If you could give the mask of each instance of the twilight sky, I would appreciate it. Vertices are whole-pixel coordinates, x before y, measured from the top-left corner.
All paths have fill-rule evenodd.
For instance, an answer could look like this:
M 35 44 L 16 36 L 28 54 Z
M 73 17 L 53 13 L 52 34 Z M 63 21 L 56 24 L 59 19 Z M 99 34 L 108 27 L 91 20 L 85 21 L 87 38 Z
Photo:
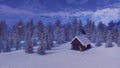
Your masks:
M 39 12 L 37 13 L 44 11 L 48 11 L 52 12 L 52 11 L 54 12 L 59 11 L 72 10 L 76 9 L 83 10 L 90 10 L 94 11 L 98 9 L 109 8 L 107 7 L 112 8 L 116 8 L 120 7 L 119 4 L 120 6 L 120 0 L 0 0 L 0 5 L 5 5 L 15 9 L 17 8 L 17 9 L 29 11 L 35 12 Z

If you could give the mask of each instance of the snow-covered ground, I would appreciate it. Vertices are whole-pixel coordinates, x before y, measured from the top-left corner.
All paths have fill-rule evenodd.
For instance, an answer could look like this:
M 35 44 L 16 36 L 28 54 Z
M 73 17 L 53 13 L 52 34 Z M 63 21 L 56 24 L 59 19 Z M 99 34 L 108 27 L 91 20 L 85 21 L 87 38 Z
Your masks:
M 104 45 L 100 47 L 93 47 L 93 48 L 83 52 L 78 51 L 70 50 L 70 43 L 66 43 L 62 45 L 59 46 L 61 47 L 54 47 L 53 50 L 47 51 L 47 54 L 42 56 L 37 54 L 38 53 L 28 54 L 27 54 L 23 51 L 25 50 L 21 50 L 7 53 L 0 53 L 0 68 L 120 68 L 120 47 L 117 47 L 115 46 L 111 48 L 105 48 L 105 46 Z

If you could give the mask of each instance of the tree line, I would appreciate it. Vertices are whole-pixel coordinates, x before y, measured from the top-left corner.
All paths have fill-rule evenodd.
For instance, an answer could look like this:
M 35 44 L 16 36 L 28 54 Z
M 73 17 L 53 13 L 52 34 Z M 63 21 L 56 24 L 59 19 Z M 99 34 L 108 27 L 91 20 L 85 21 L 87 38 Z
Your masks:
M 90 39 L 93 44 L 94 42 L 96 46 L 101 46 L 102 43 L 106 43 L 106 47 L 112 47 L 113 45 L 112 41 L 118 44 L 119 47 L 120 45 L 120 25 L 112 21 L 106 25 L 101 22 L 98 23 L 98 25 L 95 25 L 94 21 L 89 20 L 88 19 L 86 24 L 83 24 L 81 20 L 74 19 L 73 22 L 63 24 L 60 20 L 56 20 L 56 22 L 55 23 L 51 23 L 45 24 L 40 20 L 38 21 L 36 25 L 35 25 L 33 20 L 31 20 L 26 24 L 25 25 L 23 21 L 20 21 L 18 22 L 11 27 L 13 28 L 8 28 L 7 23 L 6 25 L 5 21 L 0 21 L 0 52 L 9 52 L 14 50 L 25 49 L 25 52 L 28 53 L 34 53 L 34 46 L 38 46 L 37 51 L 38 54 L 45 54 L 45 50 L 50 50 L 53 46 L 54 43 L 61 44 L 67 42 L 71 40 L 76 36 L 81 35 L 79 34 L 84 34 Z

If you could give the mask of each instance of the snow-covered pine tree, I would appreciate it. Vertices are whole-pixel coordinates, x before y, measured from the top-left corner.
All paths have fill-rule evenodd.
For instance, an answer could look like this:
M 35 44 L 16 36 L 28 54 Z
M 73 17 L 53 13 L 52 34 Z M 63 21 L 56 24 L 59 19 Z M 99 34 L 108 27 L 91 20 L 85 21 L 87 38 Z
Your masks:
M 34 32 L 33 37 L 33 46 L 37 46 L 38 44 L 38 39 L 39 41 L 37 34 L 37 27 L 35 27 L 34 31 L 33 34 Z
M 108 30 L 107 28 L 104 28 L 102 35 L 102 39 L 105 44 L 107 42 L 107 38 Z
M 72 30 L 72 36 L 73 34 L 72 38 L 73 37 L 77 36 L 77 19 L 74 19 L 73 23 L 72 24 L 72 28 L 71 26 Z
M 57 20 L 55 23 L 55 29 L 54 33 L 55 37 L 55 41 L 59 44 L 63 43 L 62 42 L 62 38 L 61 35 L 62 37 L 62 33 L 61 30 L 62 32 L 61 28 L 61 24 L 60 20 Z
M 96 42 L 96 36 L 97 38 L 96 31 L 94 31 L 91 35 L 91 42 L 94 43 Z
M 45 40 L 44 33 L 41 33 L 40 41 L 37 53 L 41 55 L 44 55 L 45 53 L 46 48 L 46 44 L 44 43 L 46 43 Z
M 111 37 L 113 42 L 116 42 L 117 41 L 118 33 L 118 28 L 112 20 L 109 24 L 108 22 L 108 28 L 111 32 Z
M 7 25 L 5 21 L 1 21 L 0 23 L 1 27 L 0 25 L 1 31 L 1 35 L 3 40 L 6 41 L 7 39 L 7 37 L 8 33 L 7 35 L 8 31 L 7 33 L 8 29 Z
M 119 48 L 120 46 L 120 33 L 117 40 L 117 44 Z
M 65 39 L 64 28 L 65 30 L 65 25 L 62 25 L 61 32 L 61 37 L 60 35 L 61 43 L 65 43 L 66 42 Z
M 106 47 L 113 47 L 114 46 L 113 43 L 111 36 L 111 31 L 109 31 L 107 37 Z
M 0 53 L 3 52 L 3 47 L 1 35 L 0 37 Z
M 23 21 L 19 21 L 17 24 L 18 36 L 20 41 L 23 41 L 25 38 L 25 27 Z
M 118 32 L 117 43 L 116 41 L 117 44 L 119 48 L 120 46 L 120 24 L 118 27 Z
M 27 24 L 27 27 L 25 39 L 25 52 L 28 53 L 33 53 L 34 52 L 33 49 L 34 51 L 33 46 L 33 40 L 34 40 L 33 36 L 34 32 L 33 34 L 34 30 L 34 27 L 35 29 L 34 24 L 32 19 L 30 22 L 30 23 Z
M 10 52 L 11 50 L 11 45 L 12 47 L 11 42 L 11 38 L 9 37 L 7 41 L 7 44 L 5 48 L 5 52 Z
M 19 39 L 18 33 L 17 24 L 15 24 L 12 29 L 12 38 L 14 43 L 13 44 L 14 48 L 16 48 L 16 50 L 20 49 L 19 42 L 20 42 Z
M 90 36 L 91 38 L 90 37 L 91 42 L 95 43 L 96 37 L 96 27 L 93 21 L 91 24 L 91 26 L 90 30 L 91 30 Z
M 97 28 L 97 34 L 99 33 L 100 34 L 101 42 L 103 43 L 105 39 L 104 38 L 104 33 L 105 25 L 101 22 L 99 22 Z M 97 36 L 98 36 L 99 35 L 97 35 Z
M 12 28 L 12 32 L 11 30 L 10 33 L 9 33 L 11 37 L 11 41 L 12 39 L 14 43 L 13 44 L 13 45 L 16 49 L 17 50 L 21 48 L 20 43 L 21 40 L 22 42 L 25 38 L 25 27 L 22 21 L 19 21 L 19 22 L 15 24 Z
M 81 29 L 83 28 L 82 21 L 80 19 L 77 23 L 77 35 L 80 35 L 81 33 Z
M 46 30 L 45 32 L 45 27 L 43 23 L 41 22 L 43 21 L 38 21 L 37 27 L 38 31 L 37 33 L 38 35 L 39 41 L 39 45 L 37 53 L 41 55 L 44 55 L 45 54 L 46 46 L 46 39 L 45 34 Z
M 25 52 L 28 53 L 33 53 L 34 51 L 33 52 L 34 48 L 33 50 L 33 44 L 32 39 L 28 39 L 30 38 L 26 39 L 25 44 Z
M 67 23 L 65 26 L 64 31 L 65 41 L 70 41 L 72 38 L 72 36 L 71 29 L 72 31 L 71 27 L 72 27 L 70 23 Z
M 113 27 L 112 31 L 111 29 L 111 35 L 112 33 L 111 37 L 113 42 L 116 42 L 119 34 L 118 31 L 118 27 L 114 26 L 116 27 Z
M 85 29 L 87 37 L 91 40 L 92 39 L 92 35 L 96 30 L 96 28 L 94 22 L 93 22 L 90 20 L 88 20 L 86 26 L 85 24 Z
M 99 47 L 100 46 L 102 45 L 101 36 L 102 35 L 98 32 L 96 36 L 96 41 L 95 46 Z
M 40 19 L 37 24 L 37 34 L 38 40 L 40 40 L 41 34 L 45 32 L 44 31 L 45 26 L 44 26 L 42 21 Z
M 3 52 L 5 49 L 6 44 L 7 46 L 7 37 L 8 37 L 7 24 L 6 25 L 5 21 L 0 21 L 0 45 L 1 43 L 0 48 L 0 52 Z
M 2 37 L 2 25 L 0 21 L 0 52 L 2 52 L 4 48 Z
M 112 30 L 115 26 L 115 24 L 112 20 L 109 24 L 108 22 L 108 30 Z
M 33 49 L 33 41 L 32 36 L 30 31 L 29 29 L 26 33 L 25 44 L 25 52 L 28 53 L 33 53 L 34 52 Z
M 50 50 L 53 45 L 54 35 L 53 31 L 53 27 L 51 23 L 49 23 L 46 28 L 46 49 L 49 50 Z

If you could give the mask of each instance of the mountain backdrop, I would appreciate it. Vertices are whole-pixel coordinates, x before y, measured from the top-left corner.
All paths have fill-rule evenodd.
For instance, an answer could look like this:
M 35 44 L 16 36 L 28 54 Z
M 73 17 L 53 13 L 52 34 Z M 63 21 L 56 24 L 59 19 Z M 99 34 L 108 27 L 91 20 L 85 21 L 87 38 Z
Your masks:
M 95 21 L 96 25 L 99 21 L 104 21 L 102 22 L 106 24 L 108 23 L 112 20 L 114 21 L 118 21 L 120 17 L 120 0 L 0 0 L 0 20 L 4 20 L 11 26 L 15 23 L 19 21 L 20 20 L 24 20 L 22 21 L 27 22 L 31 19 L 33 19 L 35 22 L 39 20 L 43 20 L 46 23 L 50 22 L 54 22 L 57 19 L 62 20 L 63 23 L 69 22 L 75 18 L 76 18 L 83 21 L 85 23 L 87 19 L 91 19 L 91 20 Z

